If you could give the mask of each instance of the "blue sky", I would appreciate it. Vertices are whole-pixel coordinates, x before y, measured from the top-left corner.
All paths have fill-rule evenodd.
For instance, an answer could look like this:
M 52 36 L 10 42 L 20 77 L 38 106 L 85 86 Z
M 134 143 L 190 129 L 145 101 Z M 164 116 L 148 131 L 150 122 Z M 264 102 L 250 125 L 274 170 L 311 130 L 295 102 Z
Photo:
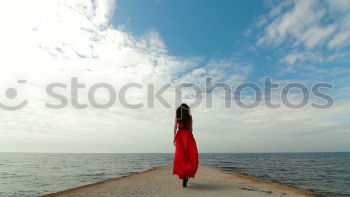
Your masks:
M 204 56 L 208 58 L 219 56 L 219 57 L 230 56 L 237 48 L 238 41 L 242 38 L 248 28 L 262 12 L 265 6 L 262 1 L 253 2 L 251 1 L 223 1 L 220 3 L 208 0 L 200 1 L 187 1 L 183 0 L 177 1 L 170 1 L 166 0 L 156 1 L 132 1 L 119 1 L 112 22 L 115 26 L 123 25 L 134 34 L 140 35 L 152 30 L 159 32 L 167 46 L 171 54 L 183 56 Z
M 262 1 L 223 1 L 219 3 L 210 0 L 198 1 L 184 1 L 186 0 L 174 1 L 163 0 L 157 1 L 135 1 L 119 1 L 113 17 L 112 24 L 117 27 L 122 26 L 133 34 L 137 35 L 141 35 L 151 31 L 157 31 L 166 45 L 170 54 L 177 56 L 190 57 L 200 57 L 204 60 L 197 66 L 205 66 L 206 62 L 214 59 L 218 59 L 234 57 L 244 61 L 255 62 L 254 58 L 259 59 L 255 53 L 250 50 L 250 38 L 246 36 L 247 32 L 251 25 L 255 23 L 259 15 L 266 11 L 266 4 Z M 256 73 L 264 72 L 262 69 Z
M 200 57 L 201 59 L 194 68 L 186 72 L 190 72 L 200 68 L 212 69 L 210 61 L 221 61 L 249 65 L 249 71 L 245 75 L 244 80 L 250 82 L 261 83 L 263 77 L 270 76 L 281 84 L 290 81 L 296 81 L 304 83 L 310 87 L 314 83 L 327 81 L 335 86 L 332 90 L 322 90 L 335 97 L 336 105 L 340 102 L 348 101 L 350 81 L 348 78 L 350 74 L 350 26 L 349 19 L 350 3 L 342 0 L 330 1 L 252 1 L 239 0 L 235 1 L 223 0 L 224 1 L 198 0 L 189 1 L 183 0 L 175 1 L 167 0 L 151 1 L 121 0 L 117 4 L 112 21 L 113 26 L 124 29 L 134 35 L 142 35 L 151 31 L 157 32 L 167 48 L 169 54 L 184 57 Z M 224 81 L 232 75 L 238 72 L 234 66 L 224 67 L 224 76 L 218 79 Z M 344 119 L 350 115 L 339 114 L 332 117 L 338 121 L 340 127 L 347 128 L 341 124 L 348 125 L 349 121 Z M 313 133 L 322 132 L 318 125 L 309 130 Z M 219 62 L 215 68 L 220 70 L 221 66 Z M 304 134 L 309 134 L 305 129 Z
M 325 91 L 335 99 L 332 107 L 323 110 L 311 107 L 310 102 L 320 102 L 314 96 L 304 108 L 292 109 L 283 106 L 277 109 L 270 109 L 262 104 L 252 109 L 243 109 L 235 105 L 231 108 L 224 108 L 223 90 L 213 92 L 213 108 L 207 108 L 204 104 L 192 109 L 195 123 L 194 132 L 200 152 L 293 152 L 350 151 L 350 124 L 349 120 L 350 102 L 350 0 L 264 0 L 260 1 L 226 0 L 216 1 L 210 0 L 93 0 L 36 0 L 30 1 L 12 0 L 0 7 L 0 22 L 5 27 L 0 38 L 2 57 L 0 61 L 0 76 L 3 81 L 0 85 L 0 104 L 14 106 L 26 99 L 29 104 L 15 112 L 0 110 L 0 116 L 5 118 L 0 123 L 0 151 L 19 152 L 173 152 L 172 135 L 174 112 L 176 107 L 174 86 L 180 83 L 194 83 L 202 88 L 206 77 L 211 77 L 214 82 L 225 82 L 234 88 L 240 83 L 253 82 L 262 85 L 263 77 L 269 76 L 282 87 L 291 82 L 305 83 L 309 89 L 316 82 L 331 82 L 335 87 Z M 171 104 L 171 108 L 166 108 L 156 101 L 154 108 L 128 109 L 117 102 L 110 108 L 101 110 L 93 107 L 88 99 L 88 91 L 95 83 L 108 83 L 118 91 L 124 84 L 135 83 L 143 85 L 154 84 L 156 92 L 162 84 L 172 84 L 162 96 Z M 88 104 L 86 109 L 75 109 L 70 101 L 64 109 L 56 110 L 45 108 L 45 103 L 57 103 L 58 100 L 44 93 L 48 84 L 57 83 L 69 84 L 72 77 L 76 77 L 87 86 L 79 90 L 79 102 Z M 135 88 L 126 95 L 129 102 L 147 104 L 149 96 Z M 96 102 L 108 102 L 108 92 L 96 90 Z M 10 100 L 5 94 L 10 86 L 18 91 L 18 95 Z M 62 88 L 56 91 L 70 100 L 70 90 Z M 279 88 L 272 95 L 273 102 L 281 103 Z M 300 101 L 300 92 L 292 90 L 291 101 Z M 194 92 L 184 91 L 186 102 L 191 103 Z M 242 95 L 243 102 L 252 99 L 252 91 Z M 19 79 L 28 81 L 25 85 L 16 83 Z
M 304 5 L 299 1 L 230 1 L 226 0 L 218 2 L 208 0 L 198 1 L 187 1 L 183 0 L 177 1 L 164 0 L 154 1 L 128 1 L 122 0 L 118 2 L 111 23 L 117 27 L 121 27 L 135 35 L 142 35 L 150 31 L 157 31 L 167 47 L 169 53 L 176 56 L 189 57 L 200 57 L 204 59 L 199 66 L 205 66 L 208 61 L 215 59 L 232 58 L 252 64 L 254 68 L 248 79 L 257 83 L 264 76 L 273 76 L 277 79 L 307 79 L 307 73 L 314 72 L 329 72 L 330 68 L 344 69 L 345 73 L 339 73 L 337 77 L 315 74 L 314 79 L 334 81 L 343 74 L 349 74 L 349 64 L 350 58 L 348 53 L 340 57 L 330 60 L 326 59 L 333 55 L 349 51 L 349 43 L 339 48 L 331 48 L 327 46 L 335 34 L 347 28 L 346 24 L 342 25 L 342 18 L 347 16 L 344 1 L 311 1 Z M 287 17 L 289 13 L 291 20 L 301 20 L 294 24 L 290 24 L 280 37 L 274 32 L 267 34 L 268 29 L 274 22 L 278 22 L 278 18 Z M 310 36 L 313 32 L 316 39 L 312 41 L 312 36 L 301 38 L 308 31 L 308 27 L 316 26 L 315 32 L 310 31 Z M 297 12 L 298 6 L 310 8 L 299 15 L 293 11 Z M 317 40 L 318 35 L 322 37 L 325 30 L 332 33 Z M 278 43 L 272 43 L 273 39 L 278 40 L 283 39 Z M 277 29 L 285 25 L 281 21 Z M 322 13 L 322 16 L 312 16 Z M 282 61 L 290 55 L 288 60 Z M 264 41 L 259 44 L 259 39 Z M 275 8 L 279 8 L 278 14 Z M 343 5 L 345 10 L 341 10 Z M 346 84 L 336 84 L 342 86 Z M 276 16 L 271 15 L 275 12 Z

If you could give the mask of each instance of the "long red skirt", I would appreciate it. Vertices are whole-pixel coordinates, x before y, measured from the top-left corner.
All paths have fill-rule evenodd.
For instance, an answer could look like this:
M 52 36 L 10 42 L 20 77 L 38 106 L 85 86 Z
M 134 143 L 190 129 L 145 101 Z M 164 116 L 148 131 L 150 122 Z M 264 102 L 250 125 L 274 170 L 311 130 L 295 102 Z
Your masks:
M 190 177 L 194 178 L 198 168 L 198 152 L 196 142 L 190 130 L 178 130 L 175 140 L 175 151 L 173 169 L 173 174 L 177 174 L 179 177 L 179 179 L 183 179 L 186 177 Z

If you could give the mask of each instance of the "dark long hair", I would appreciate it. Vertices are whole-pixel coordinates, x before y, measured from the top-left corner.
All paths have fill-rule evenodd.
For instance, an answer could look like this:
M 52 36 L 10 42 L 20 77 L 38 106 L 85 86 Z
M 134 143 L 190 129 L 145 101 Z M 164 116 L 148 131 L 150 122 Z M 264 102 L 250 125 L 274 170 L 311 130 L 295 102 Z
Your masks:
M 190 110 L 189 106 L 185 103 L 183 103 L 177 108 L 176 112 L 176 116 L 177 120 L 182 122 L 183 125 L 187 125 L 190 121 L 192 117 L 191 116 Z

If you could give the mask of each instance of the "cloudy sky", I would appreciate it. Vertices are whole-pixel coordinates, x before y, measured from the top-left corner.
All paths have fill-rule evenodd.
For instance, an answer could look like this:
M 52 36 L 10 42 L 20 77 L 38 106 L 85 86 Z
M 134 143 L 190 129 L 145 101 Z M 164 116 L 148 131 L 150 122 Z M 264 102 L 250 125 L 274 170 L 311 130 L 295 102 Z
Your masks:
M 211 77 L 214 83 L 225 83 L 233 89 L 244 82 L 248 82 L 263 86 L 264 77 L 270 76 L 273 82 L 281 86 L 272 93 L 272 102 L 281 104 L 280 108 L 272 109 L 262 103 L 253 109 L 240 108 L 232 97 L 232 107 L 226 108 L 224 91 L 218 87 L 213 93 L 213 107 L 207 108 L 204 98 L 199 106 L 193 106 L 194 134 L 200 152 L 303 152 L 326 151 L 350 151 L 350 0 L 309 1 L 226 1 L 196 0 L 190 1 L 150 0 L 146 1 L 126 0 L 36 0 L 32 1 L 12 0 L 3 3 L 0 9 L 0 19 L 2 27 L 0 39 L 0 82 L 0 152 L 174 152 L 172 131 L 176 104 L 175 87 L 182 83 L 191 83 L 203 89 L 205 78 Z M 302 83 L 310 90 L 315 83 L 328 82 L 335 87 L 322 90 L 334 99 L 333 105 L 326 109 L 317 109 L 310 104 L 325 102 L 311 94 L 308 104 L 298 109 L 290 109 L 281 102 L 281 88 L 292 82 Z M 118 95 L 112 106 L 104 109 L 96 108 L 89 98 L 91 87 L 99 83 L 109 84 Z M 47 87 L 54 83 L 64 84 L 53 91 L 66 99 L 65 107 L 58 109 L 47 108 L 46 104 L 59 105 L 62 100 L 47 94 Z M 140 84 L 127 90 L 126 101 L 131 104 L 143 104 L 138 109 L 125 107 L 119 97 L 120 90 L 127 84 Z M 154 107 L 150 106 L 150 86 L 156 92 L 168 84 L 169 86 L 162 95 L 169 107 L 155 98 Z M 94 91 L 94 101 L 100 104 L 110 102 L 110 92 L 102 88 Z M 197 99 L 194 90 L 188 87 L 182 94 L 183 102 L 193 103 Z M 85 84 L 76 95 L 72 95 L 72 77 Z M 302 97 L 301 92 L 292 91 L 288 98 L 297 104 Z M 255 97 L 248 90 L 242 93 L 242 101 L 248 103 Z M 10 111 L 5 106 L 17 106 L 24 102 L 24 107 Z M 72 100 L 86 105 L 79 110 Z M 204 90 L 201 95 L 205 98 Z

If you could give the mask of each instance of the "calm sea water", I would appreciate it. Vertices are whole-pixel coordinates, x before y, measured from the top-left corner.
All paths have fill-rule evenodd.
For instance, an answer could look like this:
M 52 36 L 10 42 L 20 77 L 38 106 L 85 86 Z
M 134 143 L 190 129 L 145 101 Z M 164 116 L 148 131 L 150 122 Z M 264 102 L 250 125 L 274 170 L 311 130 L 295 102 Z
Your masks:
M 172 163 L 173 154 L 160 153 L 144 154 L 62 154 L 36 153 L 0 153 L 0 196 L 8 197 L 21 196 L 36 196 L 62 190 L 111 178 L 130 174 L 143 171 L 151 168 Z M 202 153 L 200 156 L 200 163 L 204 165 L 208 165 L 228 171 L 239 173 L 243 173 L 263 179 L 270 180 L 296 187 L 304 189 L 310 189 L 329 196 L 340 197 L 350 196 L 350 153 L 240 153 Z

